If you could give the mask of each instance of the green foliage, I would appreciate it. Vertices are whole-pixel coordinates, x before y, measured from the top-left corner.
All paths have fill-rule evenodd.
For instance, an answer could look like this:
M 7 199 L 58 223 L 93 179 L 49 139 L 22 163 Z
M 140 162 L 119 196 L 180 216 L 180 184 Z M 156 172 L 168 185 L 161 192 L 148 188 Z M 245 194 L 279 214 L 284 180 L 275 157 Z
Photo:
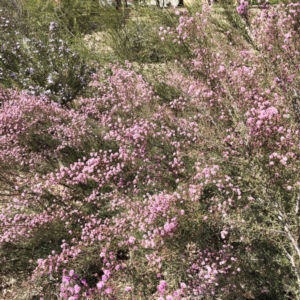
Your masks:
M 46 25 L 50 22 L 57 22 L 67 35 L 74 36 L 81 35 L 89 33 L 99 27 L 99 19 L 101 21 L 102 13 L 105 9 L 100 1 L 87 0 L 62 0 L 58 1 L 52 0 L 45 1 L 37 0 L 24 0 L 24 9 L 28 17 L 32 18 L 36 20 L 34 26 L 38 25 L 42 26 Z
M 60 247 L 59 245 L 62 239 L 65 239 L 67 235 L 66 229 L 61 222 L 58 221 L 53 223 L 51 227 L 41 227 L 36 230 L 35 237 L 32 239 L 26 239 L 16 244 L 10 243 L 6 243 L 1 247 L 0 252 L 1 257 L 5 257 L 5 264 L 3 264 L 0 272 L 0 276 L 22 276 L 24 279 L 27 278 L 36 266 L 36 260 L 43 257 L 46 258 L 49 253 L 49 248 L 54 251 L 60 251 Z
M 183 51 L 179 48 L 174 46 L 171 42 L 167 43 L 162 41 L 158 33 L 160 27 L 172 27 L 178 22 L 178 18 L 173 12 L 163 11 L 155 7 L 150 7 L 148 8 L 136 6 L 128 11 L 118 12 L 119 18 L 114 18 L 109 22 L 107 22 L 105 27 L 108 34 L 107 44 L 113 51 L 113 57 L 120 61 L 128 60 L 128 61 L 140 63 L 159 63 L 167 61 L 170 61 L 180 55 L 185 55 Z M 128 13 L 130 17 L 126 17 Z
M 5 8 L 0 11 L 2 17 L 0 23 L 1 28 L 0 37 L 1 42 L 0 51 L 0 82 L 3 86 L 24 89 L 36 95 L 44 95 L 61 104 L 65 104 L 76 98 L 87 86 L 89 82 L 92 68 L 87 65 L 79 53 L 71 49 L 69 43 L 64 40 L 58 24 L 53 22 L 49 23 L 47 28 L 38 26 L 29 25 L 29 19 L 26 17 L 18 19 L 14 17 L 12 12 Z

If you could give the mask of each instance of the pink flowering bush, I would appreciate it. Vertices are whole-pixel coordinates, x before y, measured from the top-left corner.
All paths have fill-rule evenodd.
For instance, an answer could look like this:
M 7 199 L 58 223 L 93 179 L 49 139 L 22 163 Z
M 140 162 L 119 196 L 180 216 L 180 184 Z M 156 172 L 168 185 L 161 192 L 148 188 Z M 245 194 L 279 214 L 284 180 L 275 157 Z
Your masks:
M 299 4 L 288 4 L 266 9 L 248 19 L 246 40 L 230 24 L 227 31 L 218 26 L 208 7 L 192 15 L 186 11 L 178 12 L 179 21 L 175 27 L 160 28 L 158 34 L 163 41 L 186 48 L 187 53 L 169 66 L 173 70 L 164 77 L 164 83 L 159 82 L 152 76 L 139 74 L 130 63 L 109 65 L 109 69 L 93 74 L 88 97 L 75 99 L 69 108 L 53 103 L 45 97 L 36 97 L 24 92 L 0 90 L 0 184 L 1 188 L 0 251 L 4 274 L 13 273 L 27 281 L 42 299 L 231 299 L 244 296 L 260 299 L 283 299 L 288 294 L 300 300 L 299 194 L 299 92 Z M 13 265 L 12 260 L 18 249 L 23 249 L 21 277 L 21 265 Z

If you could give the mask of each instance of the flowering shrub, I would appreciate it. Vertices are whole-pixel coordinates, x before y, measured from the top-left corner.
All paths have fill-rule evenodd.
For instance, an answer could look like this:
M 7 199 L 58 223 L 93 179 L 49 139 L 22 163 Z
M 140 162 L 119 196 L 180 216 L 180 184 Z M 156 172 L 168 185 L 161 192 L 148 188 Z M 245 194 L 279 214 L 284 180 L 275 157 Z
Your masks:
M 1 198 L 0 229 L 1 259 L 5 266 L 6 273 L 17 272 L 11 263 L 9 249 L 15 246 L 26 250 L 26 274 L 42 299 L 231 299 L 245 295 L 261 299 L 283 299 L 287 293 L 300 300 L 300 250 L 298 242 L 299 218 L 299 126 L 297 104 L 299 92 L 299 21 L 300 4 L 289 4 L 267 9 L 252 18 L 248 32 L 251 43 L 235 33 L 234 28 L 219 32 L 208 7 L 197 13 L 177 12 L 179 20 L 178 26 L 160 29 L 159 35 L 162 40 L 186 47 L 188 54 L 178 58 L 172 68 L 172 73 L 165 77 L 166 95 L 157 91 L 157 82 L 150 83 L 128 63 L 123 66 L 115 64 L 93 76 L 90 86 L 90 97 L 74 99 L 72 109 L 58 105 L 44 97 L 8 90 L 1 90 L 0 99 L 0 174 Z

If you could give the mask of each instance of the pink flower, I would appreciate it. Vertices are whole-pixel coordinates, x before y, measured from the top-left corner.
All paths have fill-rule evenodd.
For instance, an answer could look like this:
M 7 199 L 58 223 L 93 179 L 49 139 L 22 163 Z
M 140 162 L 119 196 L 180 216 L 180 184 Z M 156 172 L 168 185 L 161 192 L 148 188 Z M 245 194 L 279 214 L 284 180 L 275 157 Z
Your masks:
M 129 244 L 133 244 L 135 242 L 135 238 L 131 236 L 130 237 L 128 241 Z
M 67 285 L 68 286 L 70 282 L 70 277 L 68 276 L 63 276 L 62 278 L 62 282 L 66 284 L 64 285 Z
M 74 287 L 74 290 L 76 294 L 80 294 L 79 293 L 81 289 L 81 287 L 80 286 L 76 284 Z
M 164 225 L 164 229 L 166 233 L 167 231 L 167 233 L 172 231 L 172 230 L 176 228 L 177 224 L 173 222 L 166 222 Z
M 222 64 L 219 69 L 219 72 L 223 72 L 225 69 L 225 68 Z
M 165 288 L 167 284 L 165 280 L 161 280 L 163 281 L 160 281 L 160 283 L 157 287 L 158 291 L 160 292 L 164 292 Z
M 102 281 L 107 281 L 107 279 L 108 279 L 106 275 L 102 275 Z
M 99 290 L 103 288 L 104 286 L 105 285 L 103 281 L 101 281 L 97 283 L 97 287 Z
M 184 289 L 187 287 L 185 283 L 181 282 L 180 285 L 181 288 Z
M 60 294 L 59 294 L 61 298 L 66 299 L 68 298 L 68 294 L 66 293 L 61 292 Z

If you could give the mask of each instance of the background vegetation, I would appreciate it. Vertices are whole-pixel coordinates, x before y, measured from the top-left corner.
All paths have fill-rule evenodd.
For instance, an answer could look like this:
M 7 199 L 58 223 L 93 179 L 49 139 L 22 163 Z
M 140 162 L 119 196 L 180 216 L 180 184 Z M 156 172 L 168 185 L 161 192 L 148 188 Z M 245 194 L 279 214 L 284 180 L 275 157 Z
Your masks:
M 267 3 L 253 9 L 243 0 L 236 6 L 220 3 L 210 6 L 205 3 L 181 9 L 148 7 L 143 3 L 117 9 L 109 4 L 96 1 L 77 1 L 0 0 L 0 291 L 2 299 L 175 299 L 300 299 L 299 191 L 300 55 L 300 4 L 296 3 L 272 5 Z

